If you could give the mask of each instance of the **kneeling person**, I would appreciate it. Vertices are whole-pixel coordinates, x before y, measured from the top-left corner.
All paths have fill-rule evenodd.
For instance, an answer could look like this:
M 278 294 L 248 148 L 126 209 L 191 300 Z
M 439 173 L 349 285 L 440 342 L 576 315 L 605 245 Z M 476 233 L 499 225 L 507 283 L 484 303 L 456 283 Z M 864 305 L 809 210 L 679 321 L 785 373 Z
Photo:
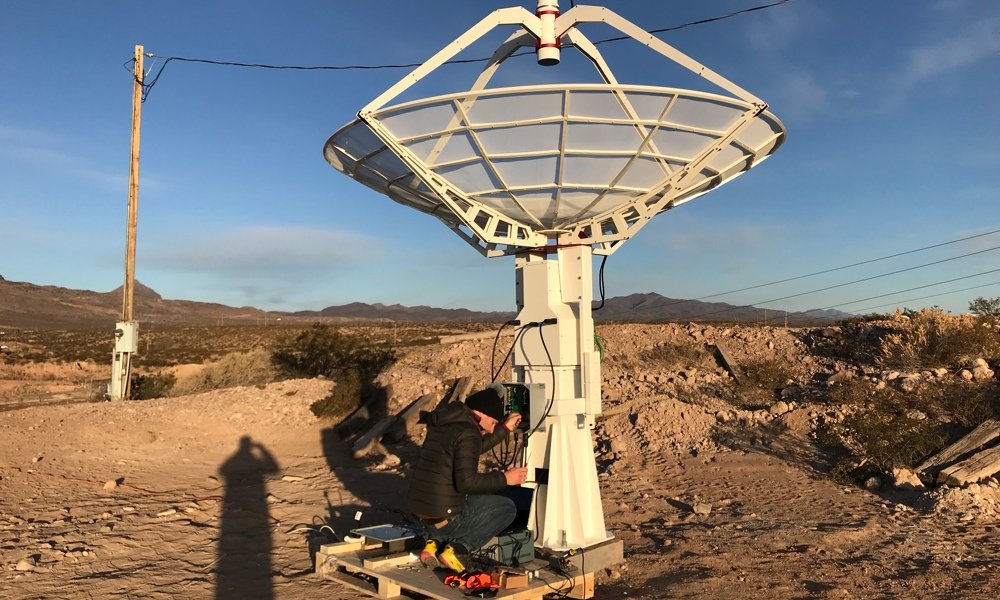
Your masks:
M 498 443 L 519 424 L 521 416 L 515 413 L 504 417 L 502 399 L 497 389 L 487 388 L 468 397 L 465 404 L 454 402 L 438 406 L 433 412 L 422 412 L 419 421 L 429 426 L 411 482 L 408 499 L 408 510 L 418 519 L 426 533 L 427 542 L 420 560 L 429 567 L 441 565 L 456 571 L 465 570 L 469 552 L 478 549 L 509 525 L 517 515 L 513 500 L 493 494 L 509 486 L 525 483 L 526 467 L 513 468 L 505 472 L 498 470 L 479 473 L 479 457 Z

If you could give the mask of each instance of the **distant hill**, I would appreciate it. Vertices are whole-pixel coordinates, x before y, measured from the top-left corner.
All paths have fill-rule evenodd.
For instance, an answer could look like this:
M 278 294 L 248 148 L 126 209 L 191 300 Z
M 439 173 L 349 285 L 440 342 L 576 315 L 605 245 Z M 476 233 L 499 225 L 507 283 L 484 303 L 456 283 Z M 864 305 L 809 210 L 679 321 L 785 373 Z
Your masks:
M 165 299 L 154 290 L 137 282 L 135 290 L 134 314 L 139 323 L 181 325 L 254 324 L 265 318 L 288 317 L 292 320 L 356 321 L 374 320 L 418 322 L 502 322 L 516 317 L 514 312 L 489 312 L 416 306 L 355 303 L 327 307 L 319 311 L 268 312 L 252 307 L 232 307 L 215 303 Z M 8 281 L 0 277 L 0 327 L 63 329 L 108 325 L 120 318 L 122 307 L 122 287 L 106 293 Z M 594 315 L 596 321 L 628 321 L 649 322 L 673 320 L 761 321 L 766 317 L 770 323 L 781 323 L 786 315 L 782 311 L 745 306 L 671 299 L 652 292 L 609 298 Z M 822 311 L 814 314 L 788 313 L 789 324 L 830 322 L 850 315 L 833 311 Z
M 107 326 L 121 318 L 123 299 L 122 286 L 109 292 L 99 292 L 8 281 L 0 277 L 0 326 L 23 328 L 68 329 L 95 326 Z M 133 308 L 136 319 L 141 322 L 181 325 L 208 325 L 223 322 L 243 322 L 252 323 L 270 313 L 251 307 L 234 308 L 220 304 L 178 300 L 166 300 L 152 289 L 136 281 Z
M 648 322 L 675 320 L 751 321 L 783 322 L 785 315 L 784 311 L 746 306 L 736 306 L 724 303 L 711 303 L 689 300 L 676 300 L 654 293 L 644 293 L 606 299 L 603 307 L 593 313 L 596 321 L 625 321 Z M 381 319 L 397 321 L 431 322 L 436 321 L 465 321 L 500 322 L 515 318 L 515 312 L 480 312 L 463 309 L 444 309 L 425 306 L 408 307 L 400 305 L 368 304 L 356 302 L 338 306 L 330 306 L 318 311 L 301 311 L 287 314 L 300 317 L 324 317 L 342 319 Z M 851 315 L 830 310 L 813 313 L 789 312 L 788 317 L 790 324 L 817 323 L 834 321 Z

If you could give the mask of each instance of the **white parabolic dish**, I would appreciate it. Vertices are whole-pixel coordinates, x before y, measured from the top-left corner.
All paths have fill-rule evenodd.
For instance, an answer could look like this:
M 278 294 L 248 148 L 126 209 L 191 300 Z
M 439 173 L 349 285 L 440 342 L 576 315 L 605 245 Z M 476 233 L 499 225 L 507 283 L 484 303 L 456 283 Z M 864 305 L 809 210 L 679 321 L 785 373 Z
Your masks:
M 783 124 L 759 102 L 694 90 L 621 84 L 608 75 L 605 83 L 481 88 L 371 109 L 330 136 L 323 153 L 334 168 L 400 203 L 435 216 L 471 242 L 482 240 L 490 256 L 544 244 L 547 238 L 567 234 L 596 246 L 595 253 L 609 253 L 653 216 L 692 199 L 740 175 L 773 153 L 785 139 Z

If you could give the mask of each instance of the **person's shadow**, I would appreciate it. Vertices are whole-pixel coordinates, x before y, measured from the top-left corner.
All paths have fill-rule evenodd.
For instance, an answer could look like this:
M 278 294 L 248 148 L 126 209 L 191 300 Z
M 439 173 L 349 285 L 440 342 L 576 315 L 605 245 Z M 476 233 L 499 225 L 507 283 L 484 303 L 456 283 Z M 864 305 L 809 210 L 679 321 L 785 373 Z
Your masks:
M 216 576 L 215 599 L 230 600 L 247 598 L 262 599 L 273 599 L 271 559 L 272 540 L 265 479 L 268 474 L 278 473 L 280 466 L 264 446 L 254 441 L 248 435 L 240 438 L 238 450 L 221 465 L 219 470 L 225 488 L 220 530 Z

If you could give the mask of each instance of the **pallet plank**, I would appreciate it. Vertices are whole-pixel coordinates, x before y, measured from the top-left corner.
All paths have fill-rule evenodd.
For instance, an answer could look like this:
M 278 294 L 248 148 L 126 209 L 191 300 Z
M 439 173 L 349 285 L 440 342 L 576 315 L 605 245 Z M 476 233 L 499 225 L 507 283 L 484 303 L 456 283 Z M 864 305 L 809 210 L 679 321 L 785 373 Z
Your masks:
M 347 554 L 329 557 L 328 571 L 317 569 L 326 579 L 345 584 L 354 589 L 379 598 L 397 598 L 403 591 L 416 593 L 434 600 L 465 600 L 464 590 L 450 588 L 443 585 L 441 573 L 421 568 L 408 568 L 390 565 L 392 555 L 383 555 L 380 563 L 378 558 Z M 578 574 L 568 579 L 555 573 L 543 571 L 527 587 L 514 590 L 500 590 L 496 598 L 502 600 L 543 600 L 546 594 L 565 593 L 572 598 L 588 599 L 594 597 L 594 573 Z M 355 577 L 349 573 L 362 574 L 377 581 L 377 585 Z M 379 565 L 375 569 L 368 565 Z
M 976 482 L 995 473 L 1000 471 L 1000 445 L 984 450 L 965 460 L 955 464 L 943 470 L 938 476 L 938 480 L 953 485 L 963 485 Z
M 1000 420 L 986 420 L 971 432 L 943 450 L 933 456 L 917 467 L 916 472 L 930 479 L 934 479 L 938 472 L 948 467 L 963 455 L 988 443 L 1000 435 Z

